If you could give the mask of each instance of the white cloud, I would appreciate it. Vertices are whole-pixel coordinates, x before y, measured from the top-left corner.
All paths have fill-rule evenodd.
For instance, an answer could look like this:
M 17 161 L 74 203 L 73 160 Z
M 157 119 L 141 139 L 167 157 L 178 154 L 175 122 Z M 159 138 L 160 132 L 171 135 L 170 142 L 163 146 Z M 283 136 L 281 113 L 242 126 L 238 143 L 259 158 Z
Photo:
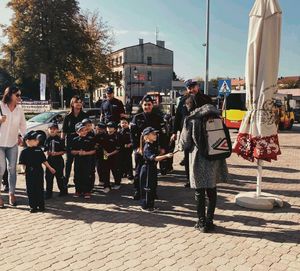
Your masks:
M 129 33 L 129 30 L 125 30 L 124 28 L 124 30 L 120 29 L 116 30 L 114 30 L 114 33 L 117 35 L 124 35 Z

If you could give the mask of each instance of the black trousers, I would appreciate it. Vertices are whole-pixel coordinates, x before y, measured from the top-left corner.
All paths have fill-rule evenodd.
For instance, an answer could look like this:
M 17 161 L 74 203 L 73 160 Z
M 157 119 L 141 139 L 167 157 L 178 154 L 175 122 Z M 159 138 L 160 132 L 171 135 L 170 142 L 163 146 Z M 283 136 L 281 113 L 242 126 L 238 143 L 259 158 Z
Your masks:
M 122 175 L 125 174 L 128 176 L 133 176 L 132 156 L 132 152 L 133 152 L 132 148 L 125 148 L 121 150 L 119 156 L 120 157 L 121 173 Z
M 97 157 L 96 160 L 96 167 L 99 179 L 99 183 L 100 182 L 104 183 L 104 177 L 103 173 L 104 163 L 103 154 L 101 157 Z
M 184 152 L 184 156 L 185 170 L 186 175 L 188 182 L 189 180 L 189 151 L 185 150 Z
M 196 189 L 195 194 L 195 198 L 197 206 L 197 212 L 199 219 L 204 220 L 213 221 L 215 210 L 217 198 L 217 189 L 216 187 L 214 188 L 204 188 Z M 207 214 L 206 216 L 205 209 L 206 211 L 206 206 L 205 202 L 206 202 L 205 194 L 206 194 L 208 198 Z
M 70 175 L 73 162 L 74 162 L 74 154 L 73 156 L 70 150 L 67 150 L 66 155 L 66 165 L 65 170 L 66 184 L 70 183 L 69 182 Z
M 59 189 L 60 192 L 65 193 L 67 189 L 65 181 L 63 174 L 64 165 L 64 161 L 62 157 L 50 157 L 52 156 L 48 157 L 48 162 L 52 168 L 53 167 L 56 171 L 55 175 L 54 173 L 53 175 L 47 168 L 46 171 L 46 191 L 47 195 L 51 196 L 53 191 L 53 181 L 54 177 L 56 177 L 57 185 Z
M 43 183 L 44 185 L 44 174 L 43 169 L 36 170 L 32 168 L 27 168 L 26 171 L 25 175 L 26 181 L 26 187 L 29 203 L 30 208 L 35 209 L 39 208 L 42 209 L 45 207 L 44 196 L 44 188 Z
M 154 165 L 145 164 L 141 166 L 140 177 L 140 188 L 141 202 L 142 208 L 146 209 L 149 208 L 153 208 L 154 206 L 154 202 L 156 193 L 157 183 L 157 171 L 156 164 Z
M 115 155 L 108 157 L 108 159 L 107 160 L 103 160 L 103 166 L 101 170 L 102 170 L 104 184 L 104 188 L 108 187 L 110 188 L 111 187 L 110 182 L 110 173 L 111 171 L 114 179 L 115 185 L 120 185 L 121 183 L 121 172 L 120 168 L 118 164 L 119 160 L 118 154 L 115 154 Z
M 140 186 L 139 184 L 140 180 L 140 176 L 141 168 L 144 162 L 142 155 L 136 152 L 134 153 L 135 165 L 135 169 L 134 184 L 134 188 L 135 188 L 137 193 L 140 194 Z
M 78 193 L 90 193 L 93 187 L 93 178 L 94 170 L 93 165 L 94 157 L 95 156 L 92 155 L 88 156 L 75 156 L 74 167 L 74 175 L 75 191 Z

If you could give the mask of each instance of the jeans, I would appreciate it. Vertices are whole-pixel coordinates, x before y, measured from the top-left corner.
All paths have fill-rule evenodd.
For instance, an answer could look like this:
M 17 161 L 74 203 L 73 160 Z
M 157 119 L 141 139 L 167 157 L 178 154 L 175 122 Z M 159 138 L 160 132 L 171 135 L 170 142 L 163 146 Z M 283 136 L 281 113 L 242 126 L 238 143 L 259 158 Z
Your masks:
M 18 153 L 18 145 L 16 144 L 15 146 L 11 147 L 0 147 L 0 180 L 2 180 L 6 167 L 6 159 L 8 163 L 7 165 L 8 175 L 9 190 L 9 193 L 13 194 L 15 193 L 16 183 L 16 177 L 17 177 L 16 173 L 16 169 Z

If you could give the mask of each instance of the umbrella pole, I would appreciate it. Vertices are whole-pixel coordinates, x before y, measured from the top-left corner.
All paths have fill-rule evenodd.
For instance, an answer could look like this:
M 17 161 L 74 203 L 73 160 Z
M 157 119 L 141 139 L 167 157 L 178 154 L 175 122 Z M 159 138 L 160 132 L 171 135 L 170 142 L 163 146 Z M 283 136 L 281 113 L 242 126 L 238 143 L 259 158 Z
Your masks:
M 261 190 L 262 174 L 262 164 L 263 164 L 261 159 L 257 159 L 257 179 L 256 192 L 256 196 L 259 197 L 261 196 Z

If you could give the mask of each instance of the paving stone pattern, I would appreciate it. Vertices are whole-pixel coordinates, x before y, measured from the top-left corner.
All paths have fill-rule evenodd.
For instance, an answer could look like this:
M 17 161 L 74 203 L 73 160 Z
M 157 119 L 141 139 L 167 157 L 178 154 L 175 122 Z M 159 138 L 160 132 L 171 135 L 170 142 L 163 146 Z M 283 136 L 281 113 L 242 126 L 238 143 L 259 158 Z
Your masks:
M 46 202 L 47 213 L 29 214 L 28 209 L 23 175 L 18 175 L 17 191 L 19 203 L 18 208 L 8 207 L 0 211 L 1 222 L 0 235 L 0 270 L 39 270 L 147 270 L 151 271 L 160 270 L 185 270 L 189 271 L 198 270 L 243 270 L 283 270 L 296 271 L 300 270 L 300 162 L 300 126 L 293 131 L 279 134 L 282 152 L 278 161 L 264 164 L 263 179 L 263 192 L 268 192 L 280 196 L 285 202 L 283 208 L 270 211 L 257 211 L 245 209 L 234 204 L 234 196 L 240 192 L 254 191 L 256 182 L 256 165 L 233 155 L 228 160 L 230 175 L 229 183 L 218 185 L 218 200 L 215 220 L 217 227 L 214 233 L 201 233 L 193 228 L 196 218 L 194 195 L 193 190 L 184 188 L 183 168 L 178 164 L 183 154 L 176 154 L 175 171 L 166 177 L 160 177 L 158 194 L 160 199 L 156 204 L 159 208 L 159 212 L 152 214 L 141 212 L 137 203 L 131 199 L 132 185 L 125 180 L 120 191 L 112 191 L 107 195 L 97 190 L 90 200 L 75 199 L 70 196 L 65 198 L 58 198 L 56 192 L 53 199 Z M 8 194 L 3 194 L 6 203 Z M 232 133 L 233 139 L 237 133 Z

